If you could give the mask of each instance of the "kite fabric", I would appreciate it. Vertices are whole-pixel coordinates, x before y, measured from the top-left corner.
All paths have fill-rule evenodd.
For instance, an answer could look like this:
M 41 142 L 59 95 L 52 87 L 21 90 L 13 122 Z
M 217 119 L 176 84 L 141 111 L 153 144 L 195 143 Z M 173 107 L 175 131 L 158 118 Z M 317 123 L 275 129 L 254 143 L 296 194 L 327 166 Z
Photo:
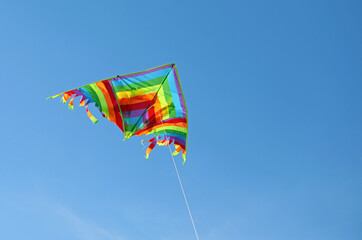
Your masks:
M 187 111 L 177 71 L 175 64 L 168 64 L 140 72 L 119 76 L 103 80 L 49 97 L 51 99 L 62 95 L 62 101 L 66 104 L 68 100 L 69 108 L 73 110 L 74 97 L 80 97 L 80 106 L 85 106 L 88 117 L 95 123 L 99 122 L 91 113 L 88 109 L 89 103 L 94 103 L 104 117 L 115 123 L 125 133 L 125 140 L 135 135 L 139 136 L 142 135 L 155 134 L 155 137 L 147 140 L 150 144 L 146 151 L 146 159 L 156 144 L 166 146 L 173 143 L 176 149 L 173 155 L 176 155 L 182 151 L 182 158 L 186 161 L 187 125 Z

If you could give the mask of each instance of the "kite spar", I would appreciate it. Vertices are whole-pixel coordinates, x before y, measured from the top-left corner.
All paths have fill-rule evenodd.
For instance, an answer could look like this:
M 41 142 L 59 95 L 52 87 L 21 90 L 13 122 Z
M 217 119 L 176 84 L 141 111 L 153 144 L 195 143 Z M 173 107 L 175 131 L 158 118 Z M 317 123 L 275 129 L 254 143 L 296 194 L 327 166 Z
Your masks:
M 80 97 L 80 106 L 84 106 L 88 116 L 93 123 L 99 122 L 91 113 L 88 109 L 89 104 L 94 103 L 101 113 L 103 117 L 107 118 L 118 126 L 124 132 L 125 140 L 135 135 L 139 136 L 144 135 L 154 134 L 154 137 L 146 141 L 150 143 L 146 151 L 146 158 L 148 158 L 151 151 L 156 145 L 165 146 L 169 146 L 173 162 L 189 214 L 195 233 L 197 239 L 199 239 L 178 171 L 175 163 L 174 156 L 182 152 L 183 163 L 185 163 L 186 157 L 187 135 L 188 127 L 186 106 L 175 64 L 168 64 L 140 72 L 109 78 L 68 91 L 49 97 L 51 99 L 62 95 L 62 101 L 66 104 L 68 100 L 69 108 L 73 110 L 73 102 L 76 97 Z M 175 149 L 173 154 L 170 146 L 173 142 Z

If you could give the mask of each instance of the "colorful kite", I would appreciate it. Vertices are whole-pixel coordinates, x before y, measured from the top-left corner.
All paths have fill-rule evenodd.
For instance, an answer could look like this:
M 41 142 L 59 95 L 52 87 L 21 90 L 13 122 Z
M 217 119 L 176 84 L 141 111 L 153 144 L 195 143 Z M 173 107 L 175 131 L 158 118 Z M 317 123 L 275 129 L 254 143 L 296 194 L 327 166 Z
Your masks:
M 186 155 L 187 131 L 187 111 L 177 71 L 175 64 L 168 64 L 140 72 L 114 77 L 96 82 L 88 85 L 58 94 L 48 98 L 54 98 L 63 95 L 62 100 L 65 105 L 69 99 L 69 108 L 73 110 L 73 106 L 74 98 L 80 96 L 80 106 L 84 106 L 90 119 L 96 124 L 98 120 L 88 111 L 88 105 L 93 102 L 104 117 L 115 123 L 125 133 L 125 140 L 134 135 L 146 135 L 154 133 L 156 136 L 146 141 L 151 143 L 146 151 L 146 158 L 148 158 L 149 154 L 156 145 L 169 145 L 173 142 L 176 149 L 173 155 L 176 155 L 182 151 L 182 157 L 185 163 Z

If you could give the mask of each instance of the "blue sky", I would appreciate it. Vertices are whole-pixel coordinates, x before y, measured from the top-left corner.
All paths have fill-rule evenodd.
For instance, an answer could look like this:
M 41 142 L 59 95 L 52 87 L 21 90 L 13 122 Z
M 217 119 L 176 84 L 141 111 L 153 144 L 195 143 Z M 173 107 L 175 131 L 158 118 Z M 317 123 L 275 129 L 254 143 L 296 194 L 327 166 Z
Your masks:
M 176 159 L 200 238 L 211 240 L 227 239 L 234 240 L 344 239 L 355 240 L 362 238 L 362 138 L 362 67 L 362 14 L 362 4 L 357 1 L 59 1 L 0 1 L 0 76 L 2 88 L 0 195 L 0 239 L 75 240 L 179 240 L 195 238 L 168 150 L 157 146 L 146 161 L 140 138 L 135 137 L 123 142 L 123 133 L 94 110 L 93 114 L 101 120 L 95 126 L 87 117 L 84 108 L 78 106 L 72 111 L 57 100 L 44 100 L 48 96 L 109 77 L 135 72 L 173 62 L 177 65 L 189 113 L 188 159 L 183 167 L 180 155 Z

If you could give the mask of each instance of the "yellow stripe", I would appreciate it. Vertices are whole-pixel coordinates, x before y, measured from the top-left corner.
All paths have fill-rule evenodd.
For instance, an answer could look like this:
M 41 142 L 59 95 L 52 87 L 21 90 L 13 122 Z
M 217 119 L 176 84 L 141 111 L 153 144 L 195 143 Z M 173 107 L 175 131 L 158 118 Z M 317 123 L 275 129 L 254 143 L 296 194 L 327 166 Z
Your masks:
M 165 96 L 164 92 L 163 87 L 161 87 L 157 95 L 158 99 L 159 99 L 162 111 L 162 118 L 165 119 L 169 119 L 169 115 L 168 106 Z
M 142 132 L 139 134 L 137 134 L 138 136 L 143 135 L 147 135 L 151 133 L 155 133 L 155 132 L 159 131 L 160 128 L 164 128 L 166 129 L 178 131 L 183 133 L 187 133 L 187 124 L 184 128 L 184 126 L 181 126 L 185 124 L 186 123 L 169 123 L 171 124 L 164 123 L 164 125 L 161 125 L 155 126 L 151 128 L 146 130 L 147 131 Z M 180 125 L 178 126 L 174 126 L 175 124 Z
M 159 88 L 159 85 L 155 85 L 157 86 L 145 87 L 147 88 L 141 88 L 136 90 L 124 91 L 120 91 L 116 93 L 117 97 L 117 99 L 126 98 L 135 97 L 133 96 L 143 95 L 151 93 L 156 93 Z

